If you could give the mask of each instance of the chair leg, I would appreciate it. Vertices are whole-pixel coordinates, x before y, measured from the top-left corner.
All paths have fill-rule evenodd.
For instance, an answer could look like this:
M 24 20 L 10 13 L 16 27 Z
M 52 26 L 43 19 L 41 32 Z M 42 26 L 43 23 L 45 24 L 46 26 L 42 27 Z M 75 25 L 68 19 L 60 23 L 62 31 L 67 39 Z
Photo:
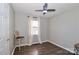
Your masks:
M 21 50 L 20 45 L 20 38 L 19 41 L 19 52 Z

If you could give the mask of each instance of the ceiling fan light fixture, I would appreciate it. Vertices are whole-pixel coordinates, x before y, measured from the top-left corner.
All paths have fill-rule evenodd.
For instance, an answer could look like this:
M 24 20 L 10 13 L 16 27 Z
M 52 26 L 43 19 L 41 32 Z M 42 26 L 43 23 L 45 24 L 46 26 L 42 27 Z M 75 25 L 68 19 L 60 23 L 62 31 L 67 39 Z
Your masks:
M 39 10 L 36 10 L 34 11 L 43 12 L 43 15 L 47 14 L 49 12 L 53 12 L 57 10 L 53 9 L 48 9 L 48 4 L 46 2 L 43 6 L 43 9 Z
M 43 13 L 47 13 L 47 10 L 44 10 Z

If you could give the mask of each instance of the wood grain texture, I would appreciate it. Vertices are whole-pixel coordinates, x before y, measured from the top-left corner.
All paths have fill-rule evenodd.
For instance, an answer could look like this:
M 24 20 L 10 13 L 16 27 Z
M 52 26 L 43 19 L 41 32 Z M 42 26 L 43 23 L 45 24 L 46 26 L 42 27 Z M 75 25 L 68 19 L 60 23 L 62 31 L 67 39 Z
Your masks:
M 14 55 L 73 55 L 73 53 L 71 53 L 68 51 L 57 46 L 48 42 L 45 42 L 41 44 L 37 43 L 39 44 L 34 44 L 30 46 L 22 46 L 20 52 L 18 48 L 18 46 L 15 50 Z

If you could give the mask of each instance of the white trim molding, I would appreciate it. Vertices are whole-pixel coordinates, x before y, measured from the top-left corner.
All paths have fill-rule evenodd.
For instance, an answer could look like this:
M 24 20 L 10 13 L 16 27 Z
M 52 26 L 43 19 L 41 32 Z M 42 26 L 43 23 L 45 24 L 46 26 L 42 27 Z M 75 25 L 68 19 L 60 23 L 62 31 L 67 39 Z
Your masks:
M 15 46 L 11 54 L 12 55 L 13 55 L 16 47 Z
M 69 49 L 59 45 L 55 43 L 50 40 L 47 41 L 52 44 L 53 44 L 66 50 L 72 53 L 74 53 L 74 51 L 70 50 Z
M 16 47 L 23 46 L 27 46 L 25 45 L 30 46 L 31 46 L 31 45 L 39 43 L 40 42 L 35 42 L 30 45 L 31 44 L 24 44 L 16 45 Z M 47 42 L 49 41 L 47 39 L 46 41 L 42 41 L 42 43 Z

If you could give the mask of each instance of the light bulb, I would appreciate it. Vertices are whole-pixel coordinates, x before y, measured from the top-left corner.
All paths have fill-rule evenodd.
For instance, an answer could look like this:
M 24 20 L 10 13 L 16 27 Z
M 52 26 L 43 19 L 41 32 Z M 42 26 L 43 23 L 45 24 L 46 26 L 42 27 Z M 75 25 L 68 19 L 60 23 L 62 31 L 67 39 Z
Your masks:
M 47 13 L 47 10 L 44 10 L 43 13 Z

